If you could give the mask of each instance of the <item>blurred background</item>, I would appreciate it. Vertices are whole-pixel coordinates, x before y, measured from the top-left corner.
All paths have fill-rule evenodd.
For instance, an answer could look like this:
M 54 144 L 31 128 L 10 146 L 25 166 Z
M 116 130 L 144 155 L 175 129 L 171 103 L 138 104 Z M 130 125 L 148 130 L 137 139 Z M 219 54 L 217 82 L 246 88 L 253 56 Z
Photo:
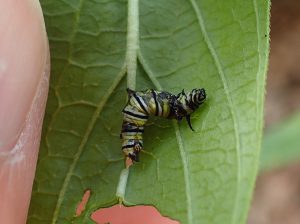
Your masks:
M 267 79 L 267 87 L 265 107 L 265 133 L 263 140 L 260 173 L 257 180 L 255 191 L 248 219 L 248 224 L 300 224 L 300 0 L 273 0 L 271 11 L 271 44 L 269 68 Z

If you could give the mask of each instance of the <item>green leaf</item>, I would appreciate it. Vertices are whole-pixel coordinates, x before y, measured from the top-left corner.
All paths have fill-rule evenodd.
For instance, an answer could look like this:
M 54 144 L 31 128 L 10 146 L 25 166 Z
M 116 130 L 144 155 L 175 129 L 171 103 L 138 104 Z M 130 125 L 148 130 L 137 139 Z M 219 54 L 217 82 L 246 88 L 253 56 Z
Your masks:
M 269 45 L 269 1 L 261 0 L 246 1 L 178 0 L 163 1 L 157 0 L 140 0 L 139 5 L 139 38 L 136 89 L 159 88 L 177 94 L 184 88 L 188 91 L 194 88 L 204 87 L 209 95 L 205 105 L 192 115 L 192 123 L 196 132 L 190 131 L 187 123 L 153 118 L 147 125 L 144 136 L 145 153 L 141 153 L 141 162 L 131 167 L 124 201 L 130 204 L 148 204 L 156 206 L 162 214 L 178 220 L 183 224 L 221 223 L 240 224 L 245 222 L 258 166 L 261 139 L 265 80 Z M 28 223 L 92 223 L 90 216 L 94 210 L 117 203 L 116 192 L 120 173 L 124 166 L 119 136 L 122 119 L 121 111 L 126 102 L 126 74 L 128 66 L 134 64 L 135 58 L 128 57 L 128 45 L 132 40 L 127 38 L 127 1 L 41 0 L 50 42 L 52 70 L 51 83 L 38 164 L 30 209 Z M 91 196 L 81 217 L 75 217 L 76 208 L 86 188 L 91 190 Z M 130 78 L 129 85 L 135 85 Z
M 300 144 L 299 140 L 300 132 L 300 114 L 296 114 L 285 121 L 275 125 L 269 129 L 263 139 L 261 159 L 261 164 L 260 169 L 265 170 L 281 166 L 300 159 Z

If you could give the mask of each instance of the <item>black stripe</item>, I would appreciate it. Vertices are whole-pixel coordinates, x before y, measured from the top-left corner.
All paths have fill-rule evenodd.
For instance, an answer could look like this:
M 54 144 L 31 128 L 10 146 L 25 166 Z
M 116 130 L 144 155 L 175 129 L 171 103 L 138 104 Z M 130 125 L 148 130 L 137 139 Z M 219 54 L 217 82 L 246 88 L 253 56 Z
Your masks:
M 142 119 L 148 119 L 148 117 L 146 114 L 145 116 L 143 115 L 135 114 L 129 111 L 123 110 L 123 113 L 125 113 L 132 116 Z
M 198 107 L 199 106 L 192 101 L 193 100 L 189 101 L 185 100 L 185 104 L 193 111 L 195 111 Z
M 193 101 L 195 104 L 197 102 L 196 97 L 197 99 L 197 94 L 195 93 L 194 93 L 192 102 Z
M 138 96 L 134 93 L 133 95 L 134 97 L 137 101 L 146 114 L 148 114 L 147 110 L 146 109 L 140 100 Z
M 138 129 L 130 129 L 124 128 L 126 129 L 122 129 L 122 132 L 128 132 L 132 133 L 137 132 L 144 133 L 144 130 L 140 129 L 136 128 Z
M 155 102 L 156 108 L 155 116 L 158 116 L 158 103 L 156 98 L 156 94 L 154 90 L 152 88 L 151 91 Z
M 122 149 L 129 148 L 131 148 L 135 146 L 135 144 L 130 144 L 132 145 L 128 145 L 122 146 Z
M 200 104 L 201 100 L 201 96 L 202 95 L 198 94 L 197 100 Z

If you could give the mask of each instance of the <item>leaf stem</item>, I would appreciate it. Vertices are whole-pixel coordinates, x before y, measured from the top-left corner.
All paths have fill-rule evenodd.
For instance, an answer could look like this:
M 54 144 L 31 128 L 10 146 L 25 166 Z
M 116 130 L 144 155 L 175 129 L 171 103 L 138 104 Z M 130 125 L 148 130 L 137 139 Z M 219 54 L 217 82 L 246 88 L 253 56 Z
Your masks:
M 139 0 L 128 0 L 128 18 L 127 23 L 128 21 L 127 28 L 127 46 L 125 63 L 127 68 L 127 87 L 135 91 L 136 85 L 136 81 L 137 59 L 137 53 L 139 49 L 139 4 Z M 129 174 L 129 170 L 130 166 L 121 171 L 117 188 L 116 192 L 116 196 L 118 199 L 120 204 L 125 201 L 125 197 L 127 182 Z
M 129 168 L 125 168 L 121 171 L 119 180 L 117 188 L 116 195 L 120 204 L 122 204 L 125 198 L 125 194 L 126 188 L 129 172 Z
M 128 88 L 135 90 L 136 84 L 136 80 L 137 58 L 137 52 L 139 48 L 139 8 L 138 6 L 139 0 L 128 0 L 128 18 L 127 23 L 128 21 L 127 28 L 127 49 L 126 54 L 127 76 L 127 84 Z

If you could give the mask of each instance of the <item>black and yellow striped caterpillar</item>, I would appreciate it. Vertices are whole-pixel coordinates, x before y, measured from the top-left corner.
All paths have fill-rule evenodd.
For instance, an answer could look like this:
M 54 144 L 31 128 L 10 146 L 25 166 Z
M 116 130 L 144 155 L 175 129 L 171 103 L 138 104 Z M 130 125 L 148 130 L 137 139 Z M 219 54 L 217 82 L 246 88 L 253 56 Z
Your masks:
M 158 116 L 170 119 L 182 120 L 182 118 L 186 118 L 190 128 L 193 130 L 190 120 L 190 114 L 194 112 L 206 99 L 206 94 L 204 89 L 194 89 L 186 95 L 183 89 L 177 96 L 165 91 L 159 91 L 151 89 L 143 91 L 134 91 L 130 89 L 127 89 L 128 97 L 128 101 L 122 112 L 123 112 L 123 122 L 120 137 L 122 140 L 122 149 L 126 157 L 132 161 L 139 161 L 139 153 L 143 148 L 143 138 L 144 126 L 148 119 L 149 115 Z

